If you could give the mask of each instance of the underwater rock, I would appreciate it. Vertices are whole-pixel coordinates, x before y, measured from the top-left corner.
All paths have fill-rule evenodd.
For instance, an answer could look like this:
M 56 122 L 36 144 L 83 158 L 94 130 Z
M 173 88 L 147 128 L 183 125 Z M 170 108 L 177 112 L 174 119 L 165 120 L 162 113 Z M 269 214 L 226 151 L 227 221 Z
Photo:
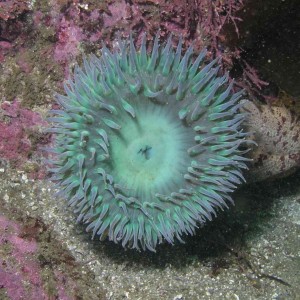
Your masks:
M 247 100 L 243 100 L 244 104 L 243 109 L 249 113 L 246 124 L 247 131 L 253 132 L 254 138 L 258 146 L 250 153 L 250 156 L 253 160 L 249 171 L 246 175 L 248 182 L 259 181 L 267 179 L 272 179 L 289 175 L 295 171 L 300 167 L 300 123 L 297 118 L 289 110 L 284 107 L 271 107 L 267 105 L 262 105 L 258 106 Z

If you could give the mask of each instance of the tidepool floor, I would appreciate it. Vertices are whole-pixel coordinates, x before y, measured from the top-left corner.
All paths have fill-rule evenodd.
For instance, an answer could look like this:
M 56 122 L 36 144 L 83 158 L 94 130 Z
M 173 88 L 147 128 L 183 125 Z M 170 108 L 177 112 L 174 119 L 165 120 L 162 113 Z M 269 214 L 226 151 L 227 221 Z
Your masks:
M 0 168 L 0 198 L 1 214 L 12 220 L 23 220 L 27 218 L 39 220 L 51 234 L 51 238 L 40 242 L 41 249 L 50 249 L 42 243 L 52 243 L 52 251 L 49 259 L 57 260 L 55 247 L 64 248 L 82 270 L 81 277 L 82 294 L 80 299 L 110 299 L 115 300 L 124 299 L 145 300 L 164 299 L 168 300 L 225 299 L 274 299 L 279 300 L 300 299 L 300 173 L 278 181 L 242 187 L 233 195 L 236 205 L 218 216 L 215 220 L 197 231 L 195 236 L 185 238 L 186 243 L 172 246 L 165 244 L 159 246 L 156 253 L 142 252 L 127 250 L 110 242 L 91 241 L 83 226 L 74 224 L 75 217 L 62 200 L 55 198 L 52 185 L 48 181 L 30 180 L 24 173 L 4 168 Z

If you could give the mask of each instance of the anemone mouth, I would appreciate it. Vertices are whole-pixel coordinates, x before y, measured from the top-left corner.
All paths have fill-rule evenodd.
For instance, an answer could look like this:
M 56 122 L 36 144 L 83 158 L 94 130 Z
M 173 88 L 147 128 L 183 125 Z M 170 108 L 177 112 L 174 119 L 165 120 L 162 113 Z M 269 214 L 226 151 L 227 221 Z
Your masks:
M 185 185 L 183 176 L 190 162 L 186 149 L 192 146 L 193 142 L 192 129 L 184 126 L 174 111 L 169 111 L 169 105 L 157 105 L 150 102 L 145 98 L 139 97 L 139 105 L 136 110 L 137 112 L 135 118 L 128 117 L 119 122 L 121 128 L 117 134 L 111 135 L 111 143 L 110 143 L 112 167 L 111 174 L 117 182 L 127 190 L 127 194 L 137 199 L 142 203 L 155 201 L 157 194 L 163 194 L 167 196 Z
M 57 133 L 56 146 L 49 151 L 56 153 L 56 157 L 52 163 L 53 180 L 57 182 L 62 194 L 69 199 L 69 203 L 78 215 L 78 220 L 88 224 L 87 230 L 103 239 L 107 237 L 115 242 L 122 242 L 123 246 L 147 249 L 154 251 L 157 244 L 165 239 L 172 244 L 175 238 L 181 241 L 182 234 L 193 234 L 197 225 L 211 219 L 216 213 L 216 208 L 222 209 L 232 200 L 229 195 L 244 179 L 240 170 L 246 168 L 244 152 L 238 148 L 245 140 L 245 135 L 240 127 L 244 119 L 245 115 L 239 111 L 242 92 L 232 93 L 232 83 L 227 86 L 228 76 L 217 77 L 219 68 L 217 59 L 204 66 L 205 50 L 194 59 L 191 46 L 182 57 L 182 41 L 173 51 L 171 37 L 163 47 L 158 44 L 158 34 L 154 41 L 152 53 L 147 54 L 145 35 L 139 52 L 135 49 L 132 39 L 119 43 L 120 49 L 112 52 L 103 46 L 101 58 L 93 56 L 84 60 L 84 68 L 75 67 L 74 80 L 70 79 L 65 86 L 66 96 L 58 95 L 56 100 L 64 109 L 51 111 L 54 117 L 48 119 L 57 125 L 48 131 Z

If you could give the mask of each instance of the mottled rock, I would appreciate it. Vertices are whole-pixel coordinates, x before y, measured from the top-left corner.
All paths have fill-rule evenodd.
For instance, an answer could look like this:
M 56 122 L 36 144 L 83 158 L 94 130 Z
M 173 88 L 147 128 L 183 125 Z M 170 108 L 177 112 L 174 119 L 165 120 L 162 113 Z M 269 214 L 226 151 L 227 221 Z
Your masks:
M 252 102 L 244 100 L 244 110 L 249 112 L 247 120 L 247 130 L 253 132 L 254 140 L 258 145 L 249 154 L 253 161 L 251 164 L 249 172 L 246 173 L 247 181 L 260 181 L 266 179 L 271 179 L 279 177 L 283 177 L 291 174 L 300 167 L 300 122 L 289 110 L 284 107 L 271 107 L 267 105 L 256 105 Z

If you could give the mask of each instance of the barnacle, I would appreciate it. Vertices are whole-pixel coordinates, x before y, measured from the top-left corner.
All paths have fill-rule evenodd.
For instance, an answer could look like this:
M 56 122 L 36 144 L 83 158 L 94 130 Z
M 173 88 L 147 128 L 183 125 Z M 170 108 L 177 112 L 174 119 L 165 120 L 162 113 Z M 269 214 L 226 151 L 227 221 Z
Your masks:
M 156 34 L 151 52 L 147 54 L 146 39 L 144 35 L 139 51 L 135 47 L 132 38 L 118 42 L 118 49 L 111 52 L 103 45 L 101 58 L 92 55 L 83 61 L 83 68 L 76 66 L 73 78 L 65 83 L 65 95 L 57 95 L 56 99 L 63 110 L 52 110 L 52 117 L 48 119 L 55 124 L 49 131 L 56 133 L 56 144 L 50 151 L 55 154 L 51 170 L 53 179 L 59 186 L 61 195 L 68 199 L 68 203 L 78 215 L 77 221 L 87 224 L 87 230 L 102 240 L 106 238 L 127 247 L 147 249 L 155 251 L 156 245 L 164 240 L 172 244 L 176 238 L 182 242 L 182 234 L 194 234 L 196 227 L 216 215 L 216 210 L 225 208 L 232 199 L 229 194 L 245 179 L 240 170 L 246 168 L 245 150 L 240 147 L 247 135 L 240 127 L 246 115 L 239 110 L 242 92 L 232 93 L 232 82 L 228 85 L 228 75 L 218 76 L 220 62 L 218 58 L 207 64 L 203 62 L 207 52 L 203 50 L 196 58 L 191 45 L 183 55 L 181 39 L 173 49 L 171 35 L 163 46 L 159 44 L 159 38 Z

